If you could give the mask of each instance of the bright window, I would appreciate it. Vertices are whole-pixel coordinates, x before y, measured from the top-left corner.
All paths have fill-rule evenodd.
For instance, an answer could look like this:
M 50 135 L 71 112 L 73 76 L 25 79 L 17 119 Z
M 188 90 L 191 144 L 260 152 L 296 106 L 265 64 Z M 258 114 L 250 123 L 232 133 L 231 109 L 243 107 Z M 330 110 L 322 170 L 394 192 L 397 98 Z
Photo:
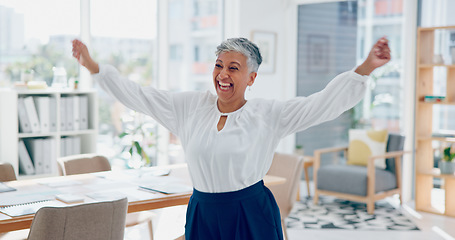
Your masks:
M 98 62 L 110 64 L 117 68 L 123 76 L 144 86 L 156 86 L 157 82 L 156 62 L 157 56 L 156 48 L 157 40 L 157 8 L 156 1 L 142 0 L 121 1 L 117 0 L 98 0 L 90 2 L 91 54 Z M 126 164 L 126 167 L 138 167 L 143 164 L 156 164 L 156 124 L 154 120 L 127 108 L 100 89 L 95 82 L 94 87 L 98 89 L 99 103 L 99 127 L 98 152 L 108 156 L 119 164 Z M 143 155 L 139 152 L 143 150 L 150 159 L 150 163 L 140 162 Z M 139 151 L 133 146 L 136 140 L 142 147 Z M 133 133 L 137 129 L 142 130 Z
M 25 79 L 25 75 L 32 76 L 33 80 L 45 80 L 50 86 L 53 78 L 53 67 L 61 67 L 65 69 L 67 74 L 67 78 L 71 81 L 78 76 L 77 62 L 75 62 L 71 55 L 71 41 L 75 36 L 79 35 L 80 29 L 80 19 L 79 0 L 70 0 L 66 1 L 50 0 L 31 1 L 21 0 L 0 0 L 0 86 L 11 85 L 22 80 L 31 80 L 30 77 Z
M 160 1 L 160 4 L 167 4 L 168 11 L 158 13 L 158 0 L 132 0 L 128 1 L 118 0 L 41 0 L 37 1 L 23 0 L 0 0 L 0 86 L 10 86 L 32 73 L 35 80 L 44 80 L 51 86 L 53 77 L 53 67 L 65 68 L 70 86 L 81 74 L 81 82 L 89 80 L 88 76 L 84 76 L 85 72 L 80 72 L 77 61 L 71 55 L 71 41 L 75 38 L 86 38 L 90 32 L 89 40 L 85 39 L 92 56 L 97 62 L 110 64 L 117 68 L 123 76 L 144 86 L 153 86 L 174 91 L 196 90 L 200 91 L 213 90 L 211 77 L 216 47 L 222 40 L 222 15 L 223 0 L 178 0 Z M 157 124 L 150 118 L 126 108 L 109 96 L 94 82 L 93 87 L 98 90 L 99 104 L 99 136 L 97 146 L 98 153 L 105 155 L 124 167 L 137 167 L 140 163 L 134 151 L 129 152 L 132 142 L 137 141 L 143 144 L 143 149 L 151 159 L 151 164 L 156 164 L 157 144 L 156 140 Z M 178 138 L 170 134 L 168 151 L 170 163 L 183 161 L 183 153 Z M 168 52 L 167 56 L 158 56 L 158 18 L 167 20 L 167 25 L 160 30 L 160 34 L 166 34 L 167 42 L 160 42 L 160 49 L 166 48 Z M 126 137 L 120 138 L 124 133 L 141 126 L 147 136 L 140 134 L 131 134 Z M 158 84 L 158 71 L 166 72 L 166 80 Z M 84 20 L 90 20 L 89 25 L 81 24 L 81 15 Z M 162 62 L 162 68 L 158 69 L 158 57 Z
M 169 48 L 168 75 L 168 88 L 172 91 L 189 91 L 193 90 L 202 91 L 213 91 L 213 84 L 211 79 L 211 75 L 215 58 L 215 53 L 216 47 L 222 40 L 222 0 L 194 0 L 190 1 L 178 0 L 169 0 L 168 11 L 168 34 Z M 183 152 L 178 138 L 170 135 L 169 158 L 170 163 L 180 162 L 184 161 L 183 156 Z

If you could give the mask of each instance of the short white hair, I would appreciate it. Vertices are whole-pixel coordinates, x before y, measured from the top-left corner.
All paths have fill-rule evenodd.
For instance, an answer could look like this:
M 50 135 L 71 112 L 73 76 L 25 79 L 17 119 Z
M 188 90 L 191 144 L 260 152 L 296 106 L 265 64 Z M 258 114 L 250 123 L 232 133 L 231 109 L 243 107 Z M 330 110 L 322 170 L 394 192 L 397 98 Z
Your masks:
M 257 45 L 245 38 L 229 38 L 221 43 L 217 48 L 216 53 L 215 51 L 216 56 L 224 52 L 228 52 L 233 51 L 238 52 L 244 55 L 247 59 L 247 65 L 250 72 L 257 72 L 259 67 L 262 62 L 262 57 L 259 49 Z

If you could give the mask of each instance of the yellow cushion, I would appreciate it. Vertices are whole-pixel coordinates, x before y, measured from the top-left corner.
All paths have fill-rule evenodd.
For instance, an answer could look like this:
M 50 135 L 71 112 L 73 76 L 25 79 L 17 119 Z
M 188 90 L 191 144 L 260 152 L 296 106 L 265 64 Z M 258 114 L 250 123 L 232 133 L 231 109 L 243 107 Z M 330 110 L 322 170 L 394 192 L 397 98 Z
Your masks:
M 388 134 L 387 130 L 374 130 L 354 129 L 350 129 L 349 132 L 349 138 L 348 159 L 347 164 L 367 166 L 368 157 L 379 155 L 383 155 L 386 151 L 386 146 L 388 138 Z M 379 159 L 375 161 L 375 166 L 380 168 L 385 169 L 386 165 L 385 163 L 385 159 Z

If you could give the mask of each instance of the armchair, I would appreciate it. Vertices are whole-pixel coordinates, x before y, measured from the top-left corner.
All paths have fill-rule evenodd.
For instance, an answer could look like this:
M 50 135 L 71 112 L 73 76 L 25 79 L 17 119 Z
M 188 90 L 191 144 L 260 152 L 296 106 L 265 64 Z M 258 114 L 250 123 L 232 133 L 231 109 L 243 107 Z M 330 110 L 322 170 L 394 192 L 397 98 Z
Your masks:
M 400 203 L 402 203 L 401 168 L 401 157 L 406 153 L 403 149 L 404 145 L 404 136 L 397 134 L 389 134 L 387 143 L 386 154 L 368 157 L 367 166 L 363 166 L 343 164 L 321 165 L 321 155 L 324 154 L 343 151 L 346 157 L 349 150 L 348 147 L 342 147 L 319 149 L 314 151 L 314 157 L 313 174 L 315 187 L 314 202 L 316 205 L 319 200 L 319 195 L 331 195 L 336 197 L 353 201 L 362 202 L 367 203 L 367 211 L 370 215 L 374 213 L 374 203 L 376 201 L 395 194 L 399 194 L 400 198 Z M 386 169 L 376 168 L 374 162 L 386 158 Z

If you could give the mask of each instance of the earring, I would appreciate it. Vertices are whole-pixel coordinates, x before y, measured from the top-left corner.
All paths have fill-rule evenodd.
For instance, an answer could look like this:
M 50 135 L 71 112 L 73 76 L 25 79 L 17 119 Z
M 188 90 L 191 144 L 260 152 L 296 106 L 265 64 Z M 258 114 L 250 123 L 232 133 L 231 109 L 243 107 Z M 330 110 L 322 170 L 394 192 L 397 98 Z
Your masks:
M 248 91 L 251 91 L 251 85 L 248 86 Z

